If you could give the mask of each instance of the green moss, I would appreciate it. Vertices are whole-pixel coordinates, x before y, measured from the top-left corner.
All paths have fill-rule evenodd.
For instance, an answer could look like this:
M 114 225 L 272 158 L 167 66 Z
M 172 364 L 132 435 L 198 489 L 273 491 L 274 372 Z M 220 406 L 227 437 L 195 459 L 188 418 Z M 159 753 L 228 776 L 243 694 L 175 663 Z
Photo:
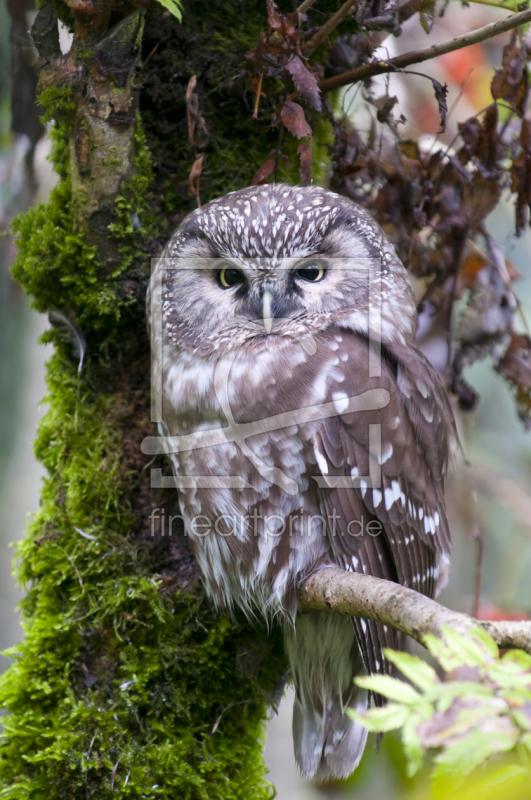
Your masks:
M 73 92 L 71 86 L 57 86 L 53 85 L 47 87 L 41 92 L 39 100 L 39 105 L 44 109 L 44 113 L 41 119 L 43 123 L 49 122 L 54 118 L 69 115 L 75 110 L 75 102 Z
M 283 665 L 278 636 L 252 635 L 251 645 L 259 643 L 258 667 L 250 674 L 235 674 L 239 653 L 249 648 L 250 630 L 213 614 L 198 588 L 172 596 L 163 592 L 151 549 L 156 543 L 142 538 L 130 504 L 137 477 L 123 471 L 120 427 L 130 414 L 127 405 L 113 394 L 93 394 L 65 357 L 56 353 L 49 363 L 47 400 L 51 407 L 40 427 L 35 451 L 49 472 L 42 491 L 42 505 L 19 549 L 18 578 L 29 590 L 22 604 L 26 639 L 12 653 L 16 661 L 0 682 L 0 702 L 8 709 L 0 751 L 0 779 L 4 798 L 112 797 L 112 785 L 124 797 L 205 798 L 269 798 L 261 752 L 266 704 L 263 693 L 272 692 Z M 218 730 L 211 732 L 222 713 Z

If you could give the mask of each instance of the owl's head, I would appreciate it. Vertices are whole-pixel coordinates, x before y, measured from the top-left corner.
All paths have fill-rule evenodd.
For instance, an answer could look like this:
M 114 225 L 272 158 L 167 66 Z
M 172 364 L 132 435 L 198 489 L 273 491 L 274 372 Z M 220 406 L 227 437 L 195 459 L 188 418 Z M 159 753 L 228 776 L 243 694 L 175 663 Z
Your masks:
M 200 353 L 214 352 L 255 337 L 310 334 L 334 324 L 368 333 L 377 325 L 383 340 L 412 339 L 416 326 L 415 298 L 406 271 L 383 232 L 366 211 L 347 199 L 318 187 L 292 187 L 279 183 L 235 191 L 194 211 L 184 220 L 170 241 L 155 271 L 152 286 L 158 281 L 157 301 L 161 302 L 163 327 L 173 345 Z

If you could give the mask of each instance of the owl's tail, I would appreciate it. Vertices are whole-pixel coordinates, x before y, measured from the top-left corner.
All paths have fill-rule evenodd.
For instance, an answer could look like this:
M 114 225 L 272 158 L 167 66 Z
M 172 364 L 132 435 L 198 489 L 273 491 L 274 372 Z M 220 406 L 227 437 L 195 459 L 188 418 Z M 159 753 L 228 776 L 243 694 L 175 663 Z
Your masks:
M 293 714 L 293 733 L 295 757 L 303 778 L 324 781 L 331 778 L 344 778 L 351 774 L 358 765 L 366 745 L 367 731 L 354 722 L 346 712 L 349 707 L 363 712 L 368 706 L 367 693 L 354 685 L 353 678 L 364 670 L 351 619 L 322 612 L 313 612 L 297 616 L 295 627 L 285 628 L 285 641 L 296 692 Z

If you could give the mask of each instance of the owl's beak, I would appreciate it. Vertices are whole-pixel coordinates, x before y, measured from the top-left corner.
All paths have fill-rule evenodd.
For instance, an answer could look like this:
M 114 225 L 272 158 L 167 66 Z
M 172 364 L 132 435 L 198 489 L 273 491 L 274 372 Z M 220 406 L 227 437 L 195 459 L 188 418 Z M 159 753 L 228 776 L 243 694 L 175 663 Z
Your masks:
M 263 308 L 263 319 L 264 327 L 267 334 L 271 333 L 272 327 L 272 318 L 271 314 L 272 296 L 270 290 L 265 290 L 263 294 L 262 306 Z

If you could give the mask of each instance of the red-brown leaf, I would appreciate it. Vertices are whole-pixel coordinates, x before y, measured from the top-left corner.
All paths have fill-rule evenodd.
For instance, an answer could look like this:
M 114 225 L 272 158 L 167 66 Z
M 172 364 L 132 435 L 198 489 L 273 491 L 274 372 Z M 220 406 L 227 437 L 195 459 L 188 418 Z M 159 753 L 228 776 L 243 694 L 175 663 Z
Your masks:
M 528 336 L 520 334 L 514 334 L 506 352 L 496 367 L 497 372 L 514 388 L 519 416 L 527 430 L 531 427 L 531 341 Z
M 188 83 L 186 94 L 187 121 L 188 123 L 188 140 L 191 145 L 194 145 L 194 136 L 198 113 L 198 96 L 194 92 L 197 82 L 197 76 L 193 74 Z
M 189 176 L 189 190 L 198 197 L 199 187 L 199 180 L 202 173 L 202 166 L 204 155 L 202 152 L 195 160 L 192 166 Z
M 525 230 L 527 213 L 526 209 L 531 206 L 531 123 L 525 117 L 522 121 L 522 125 L 520 137 L 520 152 L 513 162 L 511 170 L 511 190 L 517 194 L 515 217 L 516 215 L 516 232 L 517 236 L 522 236 Z
M 311 179 L 312 153 L 311 144 L 306 144 L 301 142 L 298 147 L 297 152 L 300 157 L 300 171 L 301 183 L 305 186 L 310 185 Z
M 286 64 L 286 68 L 292 77 L 294 85 L 301 96 L 309 105 L 319 111 L 322 109 L 319 86 L 316 78 L 312 71 L 302 62 L 298 55 L 294 54 L 290 58 Z
M 448 111 L 446 99 L 448 88 L 446 83 L 443 85 L 438 81 L 432 78 L 431 79 L 439 109 L 441 127 L 438 133 L 444 133 L 446 130 L 446 116 Z
M 188 140 L 191 145 L 196 147 L 203 148 L 209 140 L 209 134 L 204 117 L 199 113 L 199 98 L 195 91 L 197 83 L 197 78 L 194 74 L 187 85 L 186 100 L 188 131 Z M 199 141 L 197 135 L 197 134 L 199 134 Z
M 509 103 L 519 116 L 523 116 L 527 100 L 529 84 L 528 84 L 527 59 L 526 49 L 519 40 L 516 29 L 514 30 L 510 41 L 504 48 L 503 53 L 502 68 L 496 71 L 491 84 L 491 92 L 494 100 L 501 99 Z
M 271 151 L 271 153 L 261 165 L 256 172 L 251 182 L 251 185 L 262 185 L 274 171 L 276 162 L 275 151 Z
M 300 53 L 300 39 L 301 33 L 299 25 L 306 20 L 306 15 L 296 11 L 283 16 L 280 11 L 274 0 L 266 0 L 267 11 L 268 15 L 268 23 L 270 27 L 286 40 L 292 50 Z
M 300 139 L 305 136 L 312 136 L 312 131 L 306 120 L 303 108 L 298 104 L 292 101 L 286 101 L 282 107 L 281 116 L 283 122 L 286 128 L 291 134 Z
M 269 155 L 256 172 L 251 182 L 251 185 L 260 185 L 266 182 L 267 179 L 274 171 L 278 160 L 281 159 L 286 167 L 289 163 L 289 158 L 278 150 L 272 149 Z
M 280 11 L 274 0 L 266 0 L 267 13 L 268 17 L 268 24 L 273 30 L 280 31 L 282 27 L 283 16 Z

